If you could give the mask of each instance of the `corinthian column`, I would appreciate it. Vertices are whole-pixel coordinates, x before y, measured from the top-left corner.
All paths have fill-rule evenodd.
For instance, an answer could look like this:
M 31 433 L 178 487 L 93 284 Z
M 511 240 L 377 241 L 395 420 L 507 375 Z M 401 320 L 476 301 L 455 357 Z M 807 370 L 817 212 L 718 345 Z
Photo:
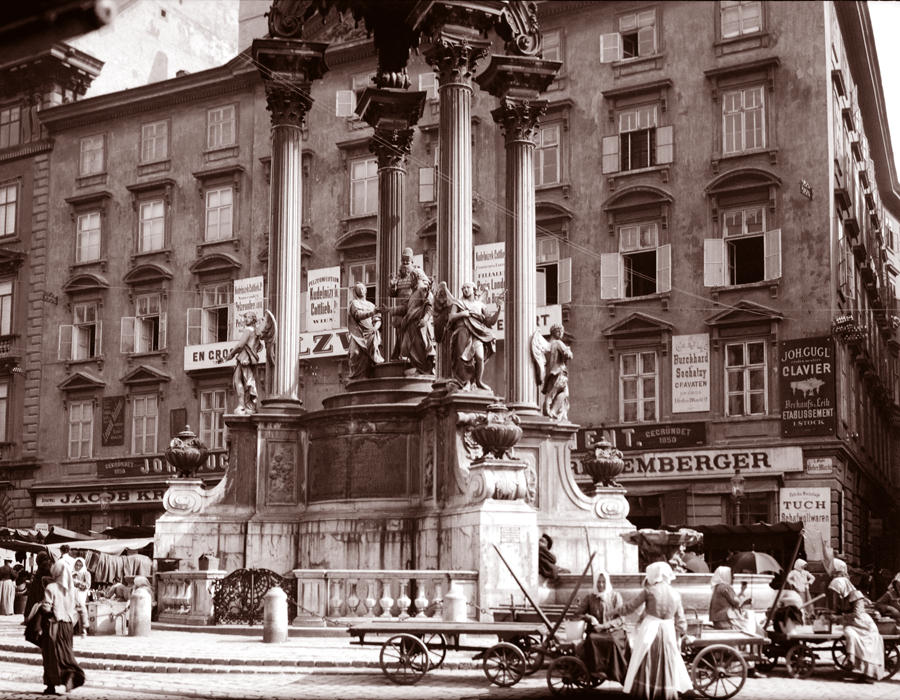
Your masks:
M 390 298 L 389 279 L 390 272 L 399 266 L 403 244 L 404 210 L 407 158 L 410 152 L 414 132 L 413 127 L 422 115 L 426 96 L 425 92 L 409 92 L 401 88 L 380 87 L 366 89 L 357 108 L 361 117 L 375 129 L 369 145 L 371 151 L 377 156 L 379 198 L 377 230 L 377 278 L 376 305 L 387 306 Z M 385 317 L 381 330 L 385 358 L 391 358 L 399 341 L 389 318 Z
M 507 403 L 512 409 L 537 411 L 539 390 L 535 381 L 529 340 L 536 327 L 536 225 L 533 165 L 536 127 L 547 108 L 547 102 L 536 98 L 550 83 L 560 64 L 531 57 L 502 56 L 494 55 L 485 73 L 479 76 L 478 83 L 484 89 L 500 98 L 500 106 L 492 111 L 493 118 L 500 126 L 505 138 L 506 162 L 505 174 L 506 190 L 505 281 L 507 290 L 505 305 L 504 352 L 506 364 Z
M 292 39 L 258 39 L 253 42 L 252 52 L 263 79 L 271 122 L 272 147 L 270 189 L 270 221 L 268 247 L 267 307 L 274 315 L 277 325 L 273 356 L 268 363 L 266 399 L 263 403 L 288 406 L 300 404 L 299 389 L 299 361 L 301 322 L 300 294 L 302 193 L 301 128 L 313 101 L 310 95 L 311 82 L 325 73 L 324 52 L 327 45 Z

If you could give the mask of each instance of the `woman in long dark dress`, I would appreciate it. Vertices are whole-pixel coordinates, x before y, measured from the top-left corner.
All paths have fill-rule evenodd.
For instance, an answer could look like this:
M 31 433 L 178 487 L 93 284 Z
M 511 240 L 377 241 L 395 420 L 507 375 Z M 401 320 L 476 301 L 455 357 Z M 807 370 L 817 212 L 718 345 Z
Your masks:
M 865 596 L 850 582 L 846 563 L 839 559 L 834 559 L 832 565 L 834 576 L 828 587 L 832 595 L 832 608 L 842 615 L 844 642 L 847 658 L 851 671 L 858 681 L 870 683 L 885 677 L 883 640 L 872 618 L 865 610 Z
M 44 592 L 47 581 L 51 576 L 51 569 L 52 561 L 50 555 L 45 552 L 39 552 L 36 558 L 36 568 L 32 576 L 28 587 L 25 607 L 23 612 L 26 620 L 29 618 L 34 605 L 43 602 Z
M 590 593 L 573 611 L 575 617 L 582 616 L 587 624 L 587 633 L 583 648 L 583 658 L 588 669 L 594 677 L 611 680 L 623 684 L 627 670 L 629 653 L 628 641 L 622 618 L 613 616 L 612 612 L 624 604 L 621 595 L 613 589 L 606 571 L 599 571 L 596 578 L 595 592 Z
M 43 678 L 46 685 L 44 695 L 56 695 L 55 685 L 64 684 L 67 692 L 84 684 L 85 674 L 75 660 L 73 650 L 73 628 L 79 617 L 76 610 L 75 589 L 71 571 L 67 565 L 60 561 L 54 564 L 51 569 L 52 580 L 45 588 L 42 606 L 46 621 L 40 641 L 44 672 Z

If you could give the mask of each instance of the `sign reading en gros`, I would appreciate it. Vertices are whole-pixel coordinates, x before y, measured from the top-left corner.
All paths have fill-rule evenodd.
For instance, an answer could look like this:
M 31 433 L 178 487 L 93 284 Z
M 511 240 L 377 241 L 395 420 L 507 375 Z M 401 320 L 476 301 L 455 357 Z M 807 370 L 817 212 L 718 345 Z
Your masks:
M 662 478 L 695 479 L 732 474 L 739 468 L 749 475 L 774 474 L 803 470 L 802 447 L 781 447 L 775 448 L 716 450 L 628 454 L 624 457 L 625 468 L 620 478 L 624 480 L 657 479 Z

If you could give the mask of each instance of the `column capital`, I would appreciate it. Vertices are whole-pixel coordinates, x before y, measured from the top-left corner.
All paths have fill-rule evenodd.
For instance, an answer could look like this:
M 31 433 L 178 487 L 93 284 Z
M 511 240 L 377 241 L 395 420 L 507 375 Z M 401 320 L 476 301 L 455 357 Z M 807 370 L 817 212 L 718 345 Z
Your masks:
M 376 130 L 369 146 L 371 151 L 377 155 L 379 168 L 392 167 L 400 167 L 410 152 L 414 131 L 412 127 L 417 123 L 422 114 L 427 93 L 420 91 L 410 92 L 402 89 L 384 88 L 366 88 L 357 107 L 357 114 Z
M 490 63 L 476 81 L 482 89 L 499 98 L 510 97 L 536 98 L 550 86 L 562 65 L 560 61 L 550 61 L 531 56 L 520 56 L 492 54 Z
M 462 83 L 470 86 L 475 73 L 478 61 L 485 57 L 489 51 L 490 42 L 486 40 L 462 41 L 448 34 L 441 34 L 432 38 L 431 42 L 424 47 L 423 54 L 428 62 L 437 72 L 439 85 L 450 83 Z
M 508 96 L 502 98 L 500 106 L 491 111 L 492 118 L 501 128 L 507 143 L 518 141 L 525 141 L 534 143 L 535 129 L 540 119 L 546 112 L 548 102 L 544 100 L 537 100 L 525 98 Z
M 369 144 L 370 151 L 376 155 L 379 169 L 391 167 L 401 167 L 410 153 L 414 132 L 413 128 L 376 128 L 375 133 Z
M 262 77 L 266 91 L 267 105 L 273 125 L 301 126 L 313 101 L 310 95 L 311 82 L 322 77 L 327 70 L 324 59 L 324 53 L 327 43 L 280 38 L 276 39 L 255 39 L 252 46 L 253 59 Z

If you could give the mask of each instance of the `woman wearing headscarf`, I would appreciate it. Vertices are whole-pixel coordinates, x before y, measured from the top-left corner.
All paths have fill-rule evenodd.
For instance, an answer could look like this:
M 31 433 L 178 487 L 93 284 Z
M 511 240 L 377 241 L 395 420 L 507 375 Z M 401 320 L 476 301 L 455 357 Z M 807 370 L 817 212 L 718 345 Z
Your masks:
M 644 604 L 644 610 L 638 627 L 632 639 L 631 656 L 623 685 L 625 692 L 635 697 L 650 700 L 676 700 L 680 694 L 690 690 L 693 686 L 680 651 L 679 641 L 686 631 L 686 623 L 680 594 L 672 588 L 671 583 L 676 577 L 668 563 L 655 561 L 647 566 L 642 592 L 612 613 L 612 617 L 623 616 L 634 612 Z
M 752 612 L 744 609 L 749 599 L 745 594 L 747 586 L 746 580 L 742 583 L 740 595 L 735 594 L 732 585 L 732 569 L 727 566 L 718 566 L 711 577 L 712 594 L 710 599 L 709 618 L 715 629 L 730 629 L 739 630 L 750 635 L 759 635 L 762 631 Z M 763 677 L 752 662 L 748 664 L 750 677 Z
M 15 579 L 16 575 L 11 565 L 12 561 L 7 558 L 0 566 L 0 616 L 14 615 L 15 585 Z
M 833 594 L 832 601 L 834 610 L 842 615 L 844 642 L 848 664 L 858 681 L 870 683 L 885 677 L 883 641 L 871 616 L 865 611 L 863 594 L 850 583 L 846 562 L 834 558 L 832 565 L 833 577 L 828 587 Z
M 81 632 L 82 637 L 86 635 L 89 624 L 89 619 L 87 611 L 87 602 L 88 596 L 91 586 L 91 575 L 86 566 L 84 557 L 77 557 L 74 561 L 72 573 L 73 582 L 75 587 L 76 608 L 80 622 Z
M 63 561 L 57 561 L 51 568 L 52 581 L 45 588 L 42 608 L 47 618 L 47 625 L 40 639 L 46 688 L 44 694 L 51 695 L 56 694 L 55 685 L 64 684 L 67 692 L 84 684 L 85 680 L 84 673 L 75 660 L 73 652 L 73 629 L 77 618 L 75 598 L 75 590 L 71 570 Z
M 597 573 L 595 581 L 595 591 L 586 596 L 573 611 L 575 617 L 581 616 L 587 624 L 583 653 L 585 663 L 593 676 L 602 679 L 609 679 L 622 684 L 627 670 L 629 651 L 628 642 L 622 618 L 612 616 L 613 611 L 623 605 L 623 600 L 620 594 L 613 589 L 607 572 L 602 570 Z
M 793 569 L 786 575 L 786 586 L 799 594 L 803 603 L 807 603 L 811 599 L 810 590 L 811 585 L 815 582 L 815 576 L 807 570 L 807 562 L 799 557 L 795 562 Z
M 24 612 L 26 620 L 31 616 L 31 612 L 35 604 L 39 604 L 43 601 L 45 585 L 51 580 L 51 569 L 52 561 L 50 555 L 45 552 L 39 552 L 36 558 L 36 568 L 31 578 L 28 589 Z
M 900 623 L 900 572 L 893 577 L 884 594 L 875 601 L 875 609 L 882 614 L 893 618 Z

